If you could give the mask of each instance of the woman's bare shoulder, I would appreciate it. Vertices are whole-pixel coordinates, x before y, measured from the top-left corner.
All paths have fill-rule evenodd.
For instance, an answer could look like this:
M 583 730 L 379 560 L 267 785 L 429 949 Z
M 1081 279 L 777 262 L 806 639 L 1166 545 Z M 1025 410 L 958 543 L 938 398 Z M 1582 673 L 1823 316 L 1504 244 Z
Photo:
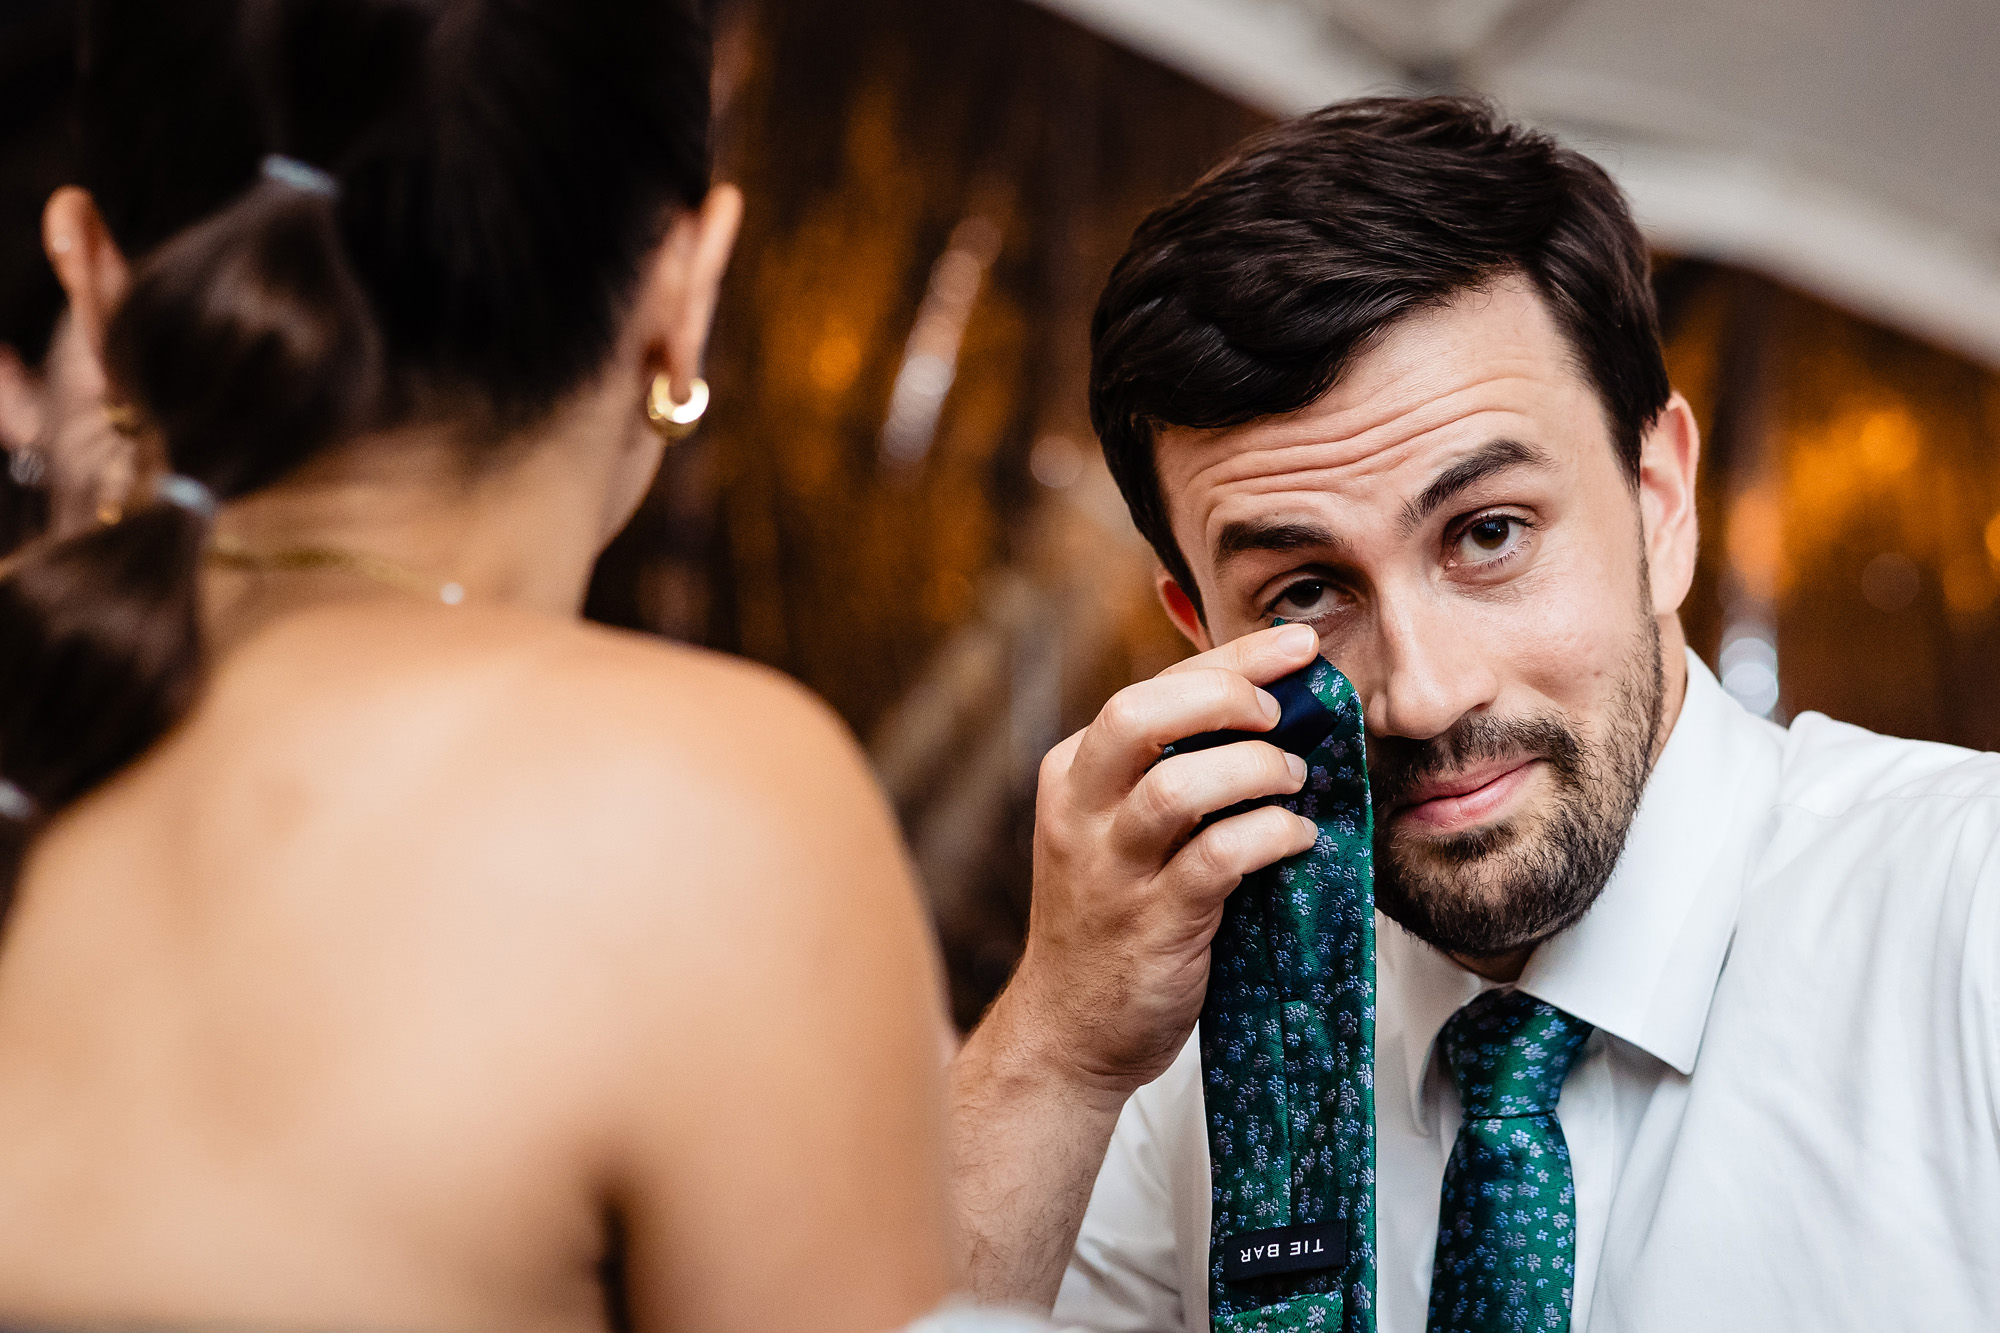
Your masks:
M 781 797 L 822 764 L 848 771 L 858 761 L 852 739 L 831 709 L 795 682 L 768 668 L 709 650 L 615 629 L 496 608 L 449 614 L 377 604 L 300 615 L 245 645 L 224 663 L 203 720 L 209 729 L 241 741 L 256 735 L 284 738 L 266 748 L 279 753 L 312 753 L 321 771 L 375 768 L 394 755 L 394 769 L 366 774 L 371 781 L 421 780 L 434 791 L 471 800 L 526 775 L 549 780 L 552 800 L 606 786 L 665 788 L 706 805 L 754 793 L 759 802 Z
M 151 792 L 209 834 L 216 857 L 247 865 L 259 854 L 349 856 L 368 846 L 417 849 L 392 861 L 397 894 L 414 902 L 476 874 L 490 912 L 517 911 L 522 929 L 589 933 L 592 918 L 625 929 L 748 931 L 770 910 L 790 911 L 803 933 L 851 934 L 856 910 L 914 897 L 893 819 L 851 734 L 827 705 L 774 671 L 715 653 L 594 626 L 499 611 L 450 617 L 376 606 L 301 615 L 229 654 Z
M 613 630 L 508 613 L 403 616 L 380 608 L 300 618 L 226 662 L 183 747 L 190 818 L 202 823 L 217 857 L 253 865 L 267 847 L 286 864 L 353 862 L 337 873 L 349 911 L 399 917 L 475 914 L 510 987 L 523 983 L 511 960 L 528 949 L 559 979 L 588 968 L 607 983 L 618 975 L 670 1013 L 689 988 L 734 992 L 760 1010 L 768 994 L 794 991 L 804 961 L 837 956 L 926 990 L 930 945 L 893 818 L 853 737 L 826 704 L 776 672 L 724 655 Z M 293 845 L 271 847 L 278 828 Z
M 837 809 L 879 815 L 875 783 L 847 726 L 824 701 L 787 676 L 762 665 L 713 651 L 598 626 L 574 626 L 521 683 L 520 693 L 503 706 L 524 726 L 525 739 L 548 761 L 593 786 L 610 770 L 661 794 L 669 791 L 708 818 L 743 813 L 759 821 L 778 809 L 809 820 Z

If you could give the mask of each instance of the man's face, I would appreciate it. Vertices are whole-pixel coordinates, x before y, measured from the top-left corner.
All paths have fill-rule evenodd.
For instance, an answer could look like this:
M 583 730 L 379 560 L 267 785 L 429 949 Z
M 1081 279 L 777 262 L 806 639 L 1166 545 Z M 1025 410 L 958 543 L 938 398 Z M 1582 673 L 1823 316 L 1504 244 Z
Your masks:
M 1678 396 L 1646 438 L 1637 490 L 1615 455 L 1604 409 L 1542 303 L 1525 283 L 1506 282 L 1394 325 L 1320 401 L 1297 413 L 1222 431 L 1163 430 L 1155 454 L 1175 534 L 1200 586 L 1206 623 L 1163 581 L 1167 609 L 1198 644 L 1226 641 L 1281 619 L 1314 625 L 1326 657 L 1353 681 L 1365 707 L 1376 805 L 1378 901 L 1386 914 L 1443 949 L 1472 958 L 1509 954 L 1556 933 L 1584 915 L 1610 873 L 1684 679 L 1676 610 L 1693 574 L 1695 430 Z

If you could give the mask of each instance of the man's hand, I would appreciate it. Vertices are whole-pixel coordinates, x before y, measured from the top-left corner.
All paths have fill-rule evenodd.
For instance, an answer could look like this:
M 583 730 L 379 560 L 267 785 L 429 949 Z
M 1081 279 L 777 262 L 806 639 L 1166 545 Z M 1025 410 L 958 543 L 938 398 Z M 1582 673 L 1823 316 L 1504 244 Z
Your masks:
M 1119 1099 L 1163 1072 L 1188 1038 L 1204 999 L 1211 941 L 1230 893 L 1249 872 L 1310 848 L 1318 830 L 1311 822 L 1273 804 L 1219 821 L 1195 834 L 1202 817 L 1246 799 L 1297 792 L 1307 776 L 1303 761 L 1265 742 L 1249 741 L 1159 760 L 1163 748 L 1193 734 L 1220 729 L 1261 732 L 1278 721 L 1278 704 L 1258 686 L 1307 664 L 1318 650 L 1318 637 L 1309 626 L 1288 626 L 1239 639 L 1115 694 L 1091 725 L 1054 748 L 1042 764 L 1037 802 L 1033 896 L 1027 947 L 1009 992 L 1033 1019 L 1046 1058 L 1063 1074 Z
M 1034 889 L 1027 946 L 1015 976 L 953 1064 L 951 1116 L 958 1191 L 975 1293 L 987 1300 L 1051 1304 L 1119 1110 L 1130 1093 L 1165 1070 L 1188 1038 L 1205 995 L 1210 943 L 1227 897 L 1247 873 L 1310 847 L 1317 831 L 1309 821 L 1270 805 L 1195 830 L 1203 816 L 1247 799 L 1296 792 L 1306 778 L 1303 763 L 1258 740 L 1159 759 L 1167 744 L 1211 730 L 1267 731 L 1278 719 L 1277 703 L 1258 686 L 1308 664 L 1319 649 L 1316 633 L 1296 624 L 1251 635 L 1191 659 L 1114 696 L 1088 728 L 1058 745 L 1043 762 L 1037 804 Z

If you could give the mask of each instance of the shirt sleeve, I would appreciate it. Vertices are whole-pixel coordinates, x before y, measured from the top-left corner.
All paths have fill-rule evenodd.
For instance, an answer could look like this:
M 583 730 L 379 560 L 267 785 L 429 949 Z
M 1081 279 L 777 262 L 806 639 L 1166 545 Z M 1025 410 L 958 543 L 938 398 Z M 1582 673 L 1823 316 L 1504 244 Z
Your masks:
M 1198 1045 L 1192 1041 L 1163 1078 L 1136 1093 L 1123 1109 L 1097 1180 L 1054 1310 L 1056 1322 L 1102 1333 L 1171 1333 L 1184 1327 L 1186 1314 L 1180 1274 L 1184 1267 L 1179 1242 L 1173 1166 L 1199 1169 L 1205 1181 L 1206 1162 L 1169 1163 L 1169 1154 L 1185 1149 L 1176 1134 L 1162 1131 L 1161 1119 L 1188 1112 L 1180 1103 L 1190 1091 L 1198 1098 L 1191 1113 L 1200 1118 Z

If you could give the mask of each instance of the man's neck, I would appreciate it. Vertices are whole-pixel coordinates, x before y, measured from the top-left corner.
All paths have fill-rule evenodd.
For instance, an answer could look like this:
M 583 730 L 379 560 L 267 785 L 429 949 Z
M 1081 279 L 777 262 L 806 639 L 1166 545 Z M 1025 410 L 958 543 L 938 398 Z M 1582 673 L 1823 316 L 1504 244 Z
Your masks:
M 1478 956 L 1455 953 L 1446 954 L 1459 966 L 1490 981 L 1506 984 L 1517 982 L 1536 946 L 1531 945 L 1507 953 L 1489 956 Z
M 1677 722 L 1685 700 L 1688 681 L 1686 635 L 1676 612 L 1659 617 L 1662 687 L 1659 722 L 1650 763 L 1655 766 Z

